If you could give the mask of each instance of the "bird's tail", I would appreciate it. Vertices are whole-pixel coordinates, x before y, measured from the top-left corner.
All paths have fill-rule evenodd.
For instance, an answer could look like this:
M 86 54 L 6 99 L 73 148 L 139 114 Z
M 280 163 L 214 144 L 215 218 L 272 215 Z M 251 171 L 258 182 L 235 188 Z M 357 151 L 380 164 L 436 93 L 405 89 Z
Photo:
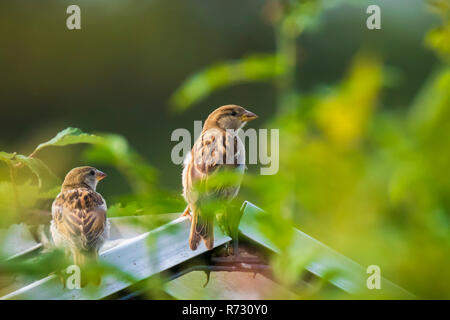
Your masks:
M 73 258 L 74 262 L 80 269 L 80 281 L 81 287 L 85 287 L 88 283 L 92 283 L 98 286 L 101 282 L 101 276 L 99 272 L 95 267 L 98 261 L 98 254 L 97 250 L 85 251 L 77 250 L 73 250 Z
M 201 215 L 199 208 L 194 208 L 193 212 L 193 216 L 191 226 L 189 240 L 189 245 L 192 250 L 196 250 L 201 240 L 203 240 L 208 250 L 212 249 L 214 245 L 214 215 Z

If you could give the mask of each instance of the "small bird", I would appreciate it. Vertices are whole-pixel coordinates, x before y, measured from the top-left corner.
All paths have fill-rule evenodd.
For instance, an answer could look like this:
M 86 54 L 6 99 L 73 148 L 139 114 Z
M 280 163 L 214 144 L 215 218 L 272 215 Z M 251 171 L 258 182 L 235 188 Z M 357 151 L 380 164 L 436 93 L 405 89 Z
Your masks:
M 100 275 L 96 273 L 92 275 L 82 268 L 88 264 L 97 262 L 98 256 L 99 247 L 100 248 L 109 235 L 109 223 L 106 217 L 107 207 L 106 203 L 102 196 L 96 192 L 96 187 L 98 182 L 106 177 L 106 174 L 93 167 L 87 166 L 73 168 L 66 176 L 60 192 L 52 204 L 52 219 L 50 227 L 53 240 L 56 246 L 64 248 L 67 254 L 71 253 L 73 258 L 74 263 L 80 267 L 81 275 L 81 286 L 85 286 L 87 282 L 91 281 L 98 285 L 101 280 Z
M 183 195 L 188 205 L 183 215 L 189 216 L 191 223 L 189 242 L 190 249 L 195 251 L 202 239 L 208 249 L 212 249 L 214 245 L 214 218 L 216 217 L 222 230 L 227 234 L 232 237 L 235 242 L 235 254 L 237 254 L 237 236 L 240 213 L 234 213 L 227 209 L 231 201 L 238 193 L 245 168 L 245 148 L 237 133 L 247 122 L 256 118 L 255 114 L 237 105 L 225 105 L 213 111 L 206 120 L 201 133 L 190 152 L 185 159 L 182 177 Z M 217 181 L 212 183 L 213 177 L 225 172 L 229 172 L 235 175 L 236 179 L 229 183 Z M 213 209 L 211 203 L 220 204 Z

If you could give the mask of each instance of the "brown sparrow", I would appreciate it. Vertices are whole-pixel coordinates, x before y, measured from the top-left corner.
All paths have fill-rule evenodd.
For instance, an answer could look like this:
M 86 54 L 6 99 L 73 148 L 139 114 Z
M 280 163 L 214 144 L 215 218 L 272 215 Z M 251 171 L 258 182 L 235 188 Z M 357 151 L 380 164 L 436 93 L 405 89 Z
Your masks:
M 107 206 L 105 201 L 101 195 L 95 191 L 98 182 L 106 177 L 106 174 L 92 167 L 85 166 L 72 169 L 66 176 L 62 186 L 61 191 L 52 204 L 52 219 L 50 228 L 55 245 L 64 248 L 67 253 L 71 253 L 75 264 L 79 266 L 81 271 L 81 283 L 83 287 L 88 280 L 82 267 L 89 263 L 95 263 L 98 258 L 98 253 L 99 249 L 108 237 L 109 233 L 109 224 L 106 217 Z M 98 285 L 100 282 L 100 275 L 94 274 L 92 281 Z
M 237 194 L 240 187 L 240 182 L 245 169 L 245 147 L 237 135 L 238 131 L 249 121 L 258 118 L 255 114 L 237 105 L 225 105 L 212 112 L 205 121 L 202 132 L 185 160 L 182 178 L 183 188 L 183 195 L 188 205 L 183 215 L 188 215 L 192 211 L 191 225 L 189 243 L 191 250 L 196 250 L 202 239 L 208 249 L 212 249 L 214 244 L 214 217 L 217 216 L 220 228 L 237 241 L 237 225 L 235 219 L 230 212 L 227 212 L 226 207 Z M 208 188 L 208 181 L 215 173 L 230 171 L 238 175 L 238 182 L 233 184 L 215 185 Z M 210 210 L 209 201 L 218 201 L 224 204 L 220 213 L 216 210 Z

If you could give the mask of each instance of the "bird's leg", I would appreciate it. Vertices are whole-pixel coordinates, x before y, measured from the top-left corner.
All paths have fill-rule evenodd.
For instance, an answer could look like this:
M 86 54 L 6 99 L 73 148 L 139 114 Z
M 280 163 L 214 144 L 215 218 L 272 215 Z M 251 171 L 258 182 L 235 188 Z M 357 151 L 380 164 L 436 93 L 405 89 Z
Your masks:
M 190 213 L 190 207 L 189 204 L 181 215 L 181 217 L 186 216 L 188 217 L 189 221 L 193 222 L 192 221 L 192 217 Z
M 240 210 L 234 205 L 232 205 L 232 207 L 227 209 L 233 211 L 232 215 L 230 216 L 234 217 L 231 219 L 230 228 L 233 245 L 233 259 L 234 259 L 238 260 L 240 255 L 239 252 L 239 224 L 241 216 Z

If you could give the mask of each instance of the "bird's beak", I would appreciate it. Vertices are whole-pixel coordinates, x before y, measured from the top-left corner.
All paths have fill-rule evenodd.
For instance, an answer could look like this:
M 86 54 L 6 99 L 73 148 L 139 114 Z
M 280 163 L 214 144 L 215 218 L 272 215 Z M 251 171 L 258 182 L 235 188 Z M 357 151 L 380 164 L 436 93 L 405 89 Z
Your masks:
M 98 170 L 96 176 L 97 181 L 103 180 L 103 179 L 107 177 L 107 175 L 103 172 Z
M 240 119 L 241 121 L 246 122 L 256 119 L 258 116 L 252 112 L 248 111 L 246 111 L 241 117 Z

